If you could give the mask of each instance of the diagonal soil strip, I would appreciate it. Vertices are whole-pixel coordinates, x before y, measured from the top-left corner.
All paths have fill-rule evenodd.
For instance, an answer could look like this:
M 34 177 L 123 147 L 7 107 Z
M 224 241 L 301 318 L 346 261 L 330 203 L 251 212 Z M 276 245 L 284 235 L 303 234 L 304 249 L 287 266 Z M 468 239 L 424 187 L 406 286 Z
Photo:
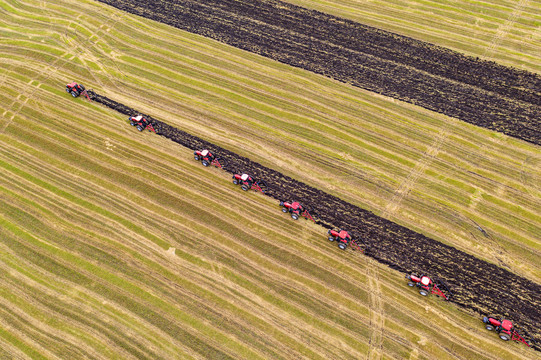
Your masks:
M 413 271 L 444 279 L 453 291 L 452 302 L 482 314 L 499 313 L 511 319 L 525 328 L 539 341 L 541 341 L 541 329 L 537 326 L 541 321 L 541 285 L 519 276 L 497 266 L 399 225 L 329 194 L 287 176 L 279 172 L 171 126 L 143 113 L 151 121 L 157 133 L 190 149 L 208 149 L 227 161 L 226 171 L 231 172 L 239 170 L 265 180 L 269 187 L 268 195 L 276 199 L 298 199 L 319 214 L 323 226 L 346 229 L 367 246 L 366 255 L 397 270 L 408 273 Z M 142 114 L 134 109 L 89 90 L 89 94 L 93 100 L 127 115 Z
M 459 53 L 437 46 L 276 0 L 164 0 L 160 1 L 142 0 L 97 0 L 122 10 L 220 41 L 230 45 L 378 93 L 418 105 L 476 125 L 500 132 L 541 146 L 541 76 L 536 74 L 465 56 Z

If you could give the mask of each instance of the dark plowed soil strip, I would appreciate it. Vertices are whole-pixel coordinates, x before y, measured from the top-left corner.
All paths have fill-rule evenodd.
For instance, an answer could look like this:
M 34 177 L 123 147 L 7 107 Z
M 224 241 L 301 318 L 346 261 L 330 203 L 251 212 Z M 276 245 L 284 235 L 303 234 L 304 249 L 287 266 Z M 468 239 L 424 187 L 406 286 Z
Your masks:
M 367 246 L 365 254 L 395 269 L 408 273 L 413 271 L 444 279 L 452 289 L 454 295 L 450 300 L 464 307 L 483 314 L 498 313 L 507 316 L 530 331 L 541 341 L 541 333 L 536 326 L 541 322 L 541 286 L 506 270 L 408 229 L 324 192 L 204 140 L 145 115 L 152 122 L 157 133 L 192 150 L 208 149 L 227 160 L 227 166 L 223 169 L 229 172 L 239 171 L 248 173 L 267 182 L 269 189 L 267 195 L 279 200 L 298 200 L 318 213 L 323 226 L 341 228 L 351 232 Z M 89 90 L 92 99 L 126 115 L 141 114 L 135 110 Z M 326 241 L 326 236 L 322 233 L 322 241 Z
M 375 92 L 405 101 L 493 130 L 536 144 L 541 144 L 541 76 L 531 73 L 466 56 L 450 50 L 315 11 L 274 0 L 257 1 L 253 0 L 98 0 L 122 10 L 148 18 L 191 32 L 212 38 L 230 45 L 259 54 L 284 63 L 311 71 Z

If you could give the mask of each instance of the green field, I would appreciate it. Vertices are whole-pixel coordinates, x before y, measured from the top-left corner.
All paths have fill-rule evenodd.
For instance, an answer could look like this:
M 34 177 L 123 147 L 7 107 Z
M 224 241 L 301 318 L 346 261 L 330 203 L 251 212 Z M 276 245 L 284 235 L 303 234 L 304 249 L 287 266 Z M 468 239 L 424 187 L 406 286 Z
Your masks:
M 519 344 L 502 343 L 495 334 L 484 331 L 479 319 L 437 299 L 423 299 L 407 286 L 402 275 L 353 252 L 342 252 L 327 242 L 323 228 L 301 221 L 295 222 L 281 213 L 275 201 L 253 193 L 241 194 L 224 171 L 205 169 L 193 161 L 191 151 L 155 135 L 134 130 L 121 115 L 81 98 L 73 100 L 62 87 L 73 80 L 180 128 L 486 260 L 497 263 L 539 283 L 541 272 L 537 264 L 541 250 L 541 156 L 538 147 L 409 105 L 385 98 L 206 39 L 123 13 L 93 1 L 5 1 L 0 3 L 0 156 L 0 358 L 61 359 L 286 358 L 331 359 L 389 358 L 444 359 L 536 358 L 536 353 Z M 540 60 L 527 51 L 511 56 L 511 45 L 500 45 L 487 56 L 539 70 Z M 313 2 L 349 15 L 361 2 L 328 2 Z M 373 22 L 394 16 L 380 5 L 364 8 Z M 443 45 L 460 41 L 464 30 L 439 34 Z M 525 5 L 532 20 L 541 18 L 541 9 L 532 1 Z M 455 20 L 443 26 L 459 29 L 464 20 Z M 417 2 L 419 15 L 430 2 Z M 402 21 L 389 21 L 389 29 Z

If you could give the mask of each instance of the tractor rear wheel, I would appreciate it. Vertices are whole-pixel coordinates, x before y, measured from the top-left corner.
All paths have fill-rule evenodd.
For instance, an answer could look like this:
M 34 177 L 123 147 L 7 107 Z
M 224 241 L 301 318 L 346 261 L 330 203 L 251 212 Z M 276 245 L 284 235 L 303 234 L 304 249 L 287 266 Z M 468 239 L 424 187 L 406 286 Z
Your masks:
M 299 216 L 296 214 L 292 214 L 291 216 L 294 220 L 298 220 Z
M 426 296 L 428 295 L 428 291 L 427 291 L 423 289 L 422 288 L 419 292 L 422 296 Z
M 247 191 L 250 189 L 247 185 L 244 184 L 241 186 L 242 190 Z
M 206 160 L 203 160 L 202 163 L 203 166 L 207 167 L 211 164 Z
M 500 333 L 499 335 L 500 339 L 505 340 L 503 341 L 507 341 L 510 340 L 510 336 L 508 334 L 504 333 Z
M 75 98 L 78 97 L 79 94 L 75 91 L 73 91 L 75 90 L 71 91 L 71 95 Z
M 331 236 L 332 237 L 330 237 L 327 239 L 332 242 L 336 239 L 335 238 Z
M 141 125 L 137 125 L 137 130 L 139 131 L 143 131 L 143 129 Z
M 494 327 L 492 325 L 488 324 L 487 324 L 485 328 L 490 331 L 494 330 Z
M 338 246 L 341 250 L 345 250 L 347 246 L 348 245 L 346 245 L 342 243 L 341 242 Z

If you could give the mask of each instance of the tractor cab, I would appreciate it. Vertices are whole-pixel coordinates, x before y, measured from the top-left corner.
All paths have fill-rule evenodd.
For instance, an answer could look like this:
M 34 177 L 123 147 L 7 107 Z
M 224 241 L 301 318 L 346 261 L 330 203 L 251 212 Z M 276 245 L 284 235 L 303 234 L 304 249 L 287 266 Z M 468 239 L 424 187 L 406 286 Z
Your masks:
M 209 153 L 209 151 L 205 149 L 206 150 L 201 151 L 201 156 L 206 157 Z
M 242 174 L 240 177 L 241 180 L 245 182 L 248 181 L 249 181 L 249 178 L 251 181 L 251 177 L 247 174 Z
M 506 331 L 509 332 L 512 330 L 513 326 L 512 322 L 510 320 L 502 319 L 501 322 L 501 329 Z
M 432 281 L 428 276 L 422 276 L 420 280 L 420 284 L 421 284 L 426 287 L 431 286 L 429 285 L 433 282 Z
M 302 210 L 302 205 L 298 202 L 293 202 L 292 204 L 291 202 L 291 207 L 289 207 L 293 210 Z

